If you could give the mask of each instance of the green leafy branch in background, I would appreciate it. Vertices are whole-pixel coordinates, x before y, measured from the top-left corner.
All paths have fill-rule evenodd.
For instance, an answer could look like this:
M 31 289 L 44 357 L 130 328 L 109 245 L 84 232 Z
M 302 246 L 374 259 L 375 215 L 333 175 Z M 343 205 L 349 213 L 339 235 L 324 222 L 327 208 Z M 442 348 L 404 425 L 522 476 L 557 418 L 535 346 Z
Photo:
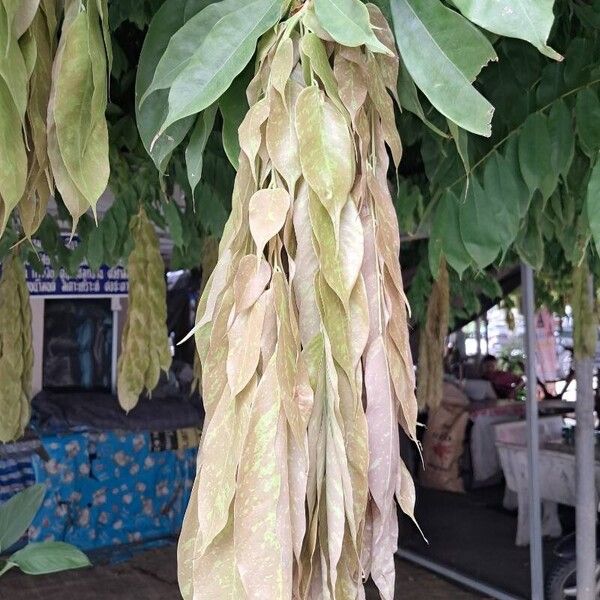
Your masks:
M 40 575 L 90 566 L 90 562 L 84 553 L 72 545 L 61 542 L 44 542 L 42 543 L 30 543 L 8 556 L 0 559 L 0 576 L 16 566 L 29 575 Z M 21 539 L 37 513 L 43 501 L 46 489 L 43 484 L 36 484 L 15 495 L 0 506 L 0 555 L 5 553 Z

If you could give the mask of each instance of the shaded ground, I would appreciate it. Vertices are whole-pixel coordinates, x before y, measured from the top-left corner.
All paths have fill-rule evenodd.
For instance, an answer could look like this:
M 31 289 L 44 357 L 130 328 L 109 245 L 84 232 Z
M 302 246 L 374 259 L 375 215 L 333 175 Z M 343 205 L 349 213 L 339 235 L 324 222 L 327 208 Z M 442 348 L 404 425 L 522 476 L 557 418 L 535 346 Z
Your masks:
M 413 525 L 404 518 L 401 522 L 400 546 L 429 559 L 517 597 L 531 598 L 529 547 L 515 547 L 516 511 L 510 512 L 502 508 L 503 485 L 493 488 L 486 488 L 465 494 L 448 493 L 417 488 L 416 516 L 429 541 L 429 545 L 425 544 Z M 543 540 L 544 564 L 547 570 L 552 561 L 552 551 L 557 540 Z M 569 515 L 562 511 L 561 518 L 565 531 L 570 528 Z
M 180 600 L 177 586 L 175 546 L 170 546 L 135 555 L 130 561 L 115 565 L 102 565 L 87 569 L 37 577 L 26 576 L 15 571 L 8 572 L 0 581 L 0 600 L 9 600 Z M 475 600 L 483 598 L 463 590 L 430 573 L 403 561 L 397 561 L 397 598 L 404 600 Z M 378 595 L 372 588 L 367 595 L 367 600 L 376 600 Z

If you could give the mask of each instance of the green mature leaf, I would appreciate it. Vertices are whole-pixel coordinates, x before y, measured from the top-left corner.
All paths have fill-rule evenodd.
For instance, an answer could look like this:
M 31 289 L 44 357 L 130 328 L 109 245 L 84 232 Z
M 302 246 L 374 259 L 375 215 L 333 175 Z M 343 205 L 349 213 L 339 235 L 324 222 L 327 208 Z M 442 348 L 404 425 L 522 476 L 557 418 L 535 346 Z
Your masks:
M 530 214 L 525 225 L 520 231 L 516 241 L 516 249 L 521 258 L 530 265 L 535 270 L 541 270 L 544 260 L 544 243 L 541 231 L 537 221 L 536 215 Z
M 33 520 L 41 505 L 46 491 L 45 485 L 41 484 L 36 484 L 16 494 L 0 506 L 0 552 L 3 552 L 9 548 L 21 538 Z
M 573 159 L 575 138 L 572 120 L 572 114 L 563 99 L 562 100 L 553 104 L 548 119 L 548 127 L 552 145 L 550 158 L 554 172 L 566 178 Z
M 450 133 L 454 141 L 456 148 L 464 167 L 467 178 L 467 184 L 468 186 L 469 174 L 471 169 L 469 157 L 468 134 L 462 129 L 455 124 L 451 119 L 447 120 Z
M 459 207 L 460 203 L 457 197 L 448 190 L 440 199 L 436 209 L 432 226 L 429 248 L 429 263 L 432 274 L 436 274 L 439 263 L 440 254 L 444 256 L 447 262 L 461 277 L 464 272 L 472 263 L 471 257 L 466 249 L 460 234 Z
M 552 59 L 561 60 L 562 56 L 546 44 L 554 19 L 553 8 L 554 0 L 452 0 L 466 18 L 480 26 L 499 35 L 526 40 L 535 46 L 541 52 Z
M 531 193 L 538 189 L 545 199 L 549 198 L 558 184 L 558 175 L 553 166 L 551 157 L 552 151 L 552 142 L 549 131 L 548 120 L 543 114 L 538 112 L 530 115 L 525 122 L 518 141 L 518 152 L 521 174 Z
M 481 135 L 490 136 L 493 106 L 470 85 L 484 65 L 497 58 L 494 49 L 484 35 L 459 14 L 449 9 L 437 0 L 391 0 L 391 5 L 396 39 L 402 58 L 411 77 L 435 107 L 448 118 L 464 129 Z
M 508 162 L 500 155 L 496 153 L 486 162 L 483 178 L 484 192 L 488 202 L 497 208 L 497 220 L 494 226 L 502 228 L 502 245 L 505 252 L 515 239 L 519 230 L 520 220 L 520 206 L 523 201 L 521 197 L 526 191 L 519 181 L 519 175 L 512 170 Z
M 588 185 L 586 199 L 586 209 L 591 232 L 598 252 L 600 255 L 600 153 L 596 158 L 596 162 L 591 175 Z
M 575 112 L 576 116 L 577 131 L 581 145 L 581 147 L 588 157 L 593 158 L 600 149 L 600 100 L 596 92 L 588 88 L 581 91 L 577 96 Z
M 389 50 L 376 37 L 371 27 L 367 7 L 359 0 L 315 0 L 315 13 L 322 27 L 335 41 L 344 46 L 354 47 L 365 45 L 373 51 L 388 54 Z
M 151 83 L 140 99 L 140 105 L 144 104 L 146 98 L 155 91 L 170 88 L 175 80 L 184 70 L 201 50 L 201 42 L 209 33 L 220 19 L 239 8 L 240 4 L 239 0 L 223 0 L 215 3 L 204 2 L 205 7 L 186 22 L 170 39 L 167 46 L 158 63 Z
M 416 115 L 426 125 L 434 132 L 443 137 L 447 137 L 447 134 L 442 131 L 437 127 L 427 118 L 425 114 L 419 98 L 417 88 L 406 68 L 402 60 L 399 61 L 398 86 L 398 98 L 401 107 Z
M 174 244 L 178 247 L 183 247 L 183 230 L 181 214 L 173 199 L 164 203 L 163 204 L 163 212 L 168 229 Z
M 42 543 L 31 543 L 15 553 L 10 557 L 9 562 L 20 568 L 24 573 L 32 575 L 39 575 L 53 573 L 66 570 L 79 568 L 90 566 L 90 562 L 86 555 L 74 546 L 63 542 L 44 542 Z
M 223 95 L 219 101 L 219 109 L 221 113 L 223 121 L 222 132 L 222 140 L 224 149 L 227 156 L 233 166 L 237 171 L 239 164 L 240 145 L 239 142 L 238 130 L 248 110 L 248 104 L 246 94 L 246 90 L 253 74 L 253 69 L 248 68 L 243 71 L 233 82 L 229 88 Z
M 187 175 L 192 193 L 192 196 L 195 200 L 195 190 L 202 176 L 203 162 L 204 151 L 214 124 L 216 114 L 217 106 L 213 105 L 207 109 L 197 117 L 196 123 L 185 151 L 185 156 Z
M 520 175 L 520 166 L 518 152 L 518 143 L 516 139 L 512 138 L 505 144 L 504 151 L 504 158 L 507 164 L 507 167 L 513 175 L 513 180 L 517 188 L 517 196 L 519 200 L 519 214 L 521 218 L 524 218 L 528 212 L 532 197 L 532 193 L 530 193 L 528 186 Z
M 460 231 L 463 242 L 467 251 L 477 265 L 481 268 L 485 268 L 495 260 L 501 250 L 505 246 L 506 236 L 504 229 L 507 225 L 502 219 L 506 219 L 503 207 L 498 205 L 498 202 L 487 198 L 481 186 L 477 180 L 473 180 L 467 193 L 465 201 L 461 205 L 459 211 Z
M 193 124 L 193 118 L 188 118 L 174 124 L 158 137 L 158 131 L 168 112 L 168 90 L 160 90 L 149 96 L 141 107 L 140 100 L 150 85 L 157 65 L 167 47 L 172 36 L 192 17 L 215 0 L 166 0 L 153 18 L 144 41 L 137 69 L 135 92 L 136 120 L 141 139 L 146 150 L 159 170 L 163 173 L 172 152 L 181 142 Z
M 280 18 L 284 7 L 282 0 L 253 0 L 242 5 L 219 20 L 205 37 L 194 57 L 174 81 L 169 92 L 169 107 L 167 116 L 160 129 L 160 133 L 179 120 L 199 112 L 218 100 L 248 63 L 254 53 L 258 38 L 274 25 Z
M 96 272 L 104 262 L 104 247 L 102 231 L 101 227 L 95 227 L 88 236 L 86 257 L 87 259 L 88 265 L 92 271 Z

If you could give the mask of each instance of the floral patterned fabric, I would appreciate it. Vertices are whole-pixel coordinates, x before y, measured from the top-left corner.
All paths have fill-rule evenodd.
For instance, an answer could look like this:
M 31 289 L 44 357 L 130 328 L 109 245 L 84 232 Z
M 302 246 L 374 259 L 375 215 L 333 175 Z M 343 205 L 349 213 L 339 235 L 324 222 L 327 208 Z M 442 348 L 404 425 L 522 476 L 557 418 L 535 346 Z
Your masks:
M 36 482 L 46 484 L 48 491 L 42 506 L 30 528 L 29 541 L 57 540 L 69 542 L 85 550 L 128 543 L 145 541 L 178 534 L 194 480 L 198 437 L 196 430 L 184 430 L 176 432 L 147 433 L 115 432 L 85 432 L 45 436 L 41 439 L 50 459 L 45 461 L 38 456 L 32 456 Z M 162 440 L 169 443 L 158 443 L 157 439 Z

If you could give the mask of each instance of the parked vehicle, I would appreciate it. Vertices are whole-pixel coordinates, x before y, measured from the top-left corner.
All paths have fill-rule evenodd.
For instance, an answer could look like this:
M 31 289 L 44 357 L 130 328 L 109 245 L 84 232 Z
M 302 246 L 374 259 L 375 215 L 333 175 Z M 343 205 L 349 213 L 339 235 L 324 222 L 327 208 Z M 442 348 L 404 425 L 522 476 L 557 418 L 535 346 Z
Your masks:
M 560 540 L 554 550 L 555 559 L 551 565 L 548 573 L 546 577 L 546 600 L 563 600 L 577 597 L 576 566 L 576 550 L 575 533 L 573 532 Z M 596 597 L 600 597 L 600 564 L 596 569 Z M 600 557 L 600 550 L 599 546 L 600 540 L 599 534 L 600 528 L 597 528 L 597 557 Z

